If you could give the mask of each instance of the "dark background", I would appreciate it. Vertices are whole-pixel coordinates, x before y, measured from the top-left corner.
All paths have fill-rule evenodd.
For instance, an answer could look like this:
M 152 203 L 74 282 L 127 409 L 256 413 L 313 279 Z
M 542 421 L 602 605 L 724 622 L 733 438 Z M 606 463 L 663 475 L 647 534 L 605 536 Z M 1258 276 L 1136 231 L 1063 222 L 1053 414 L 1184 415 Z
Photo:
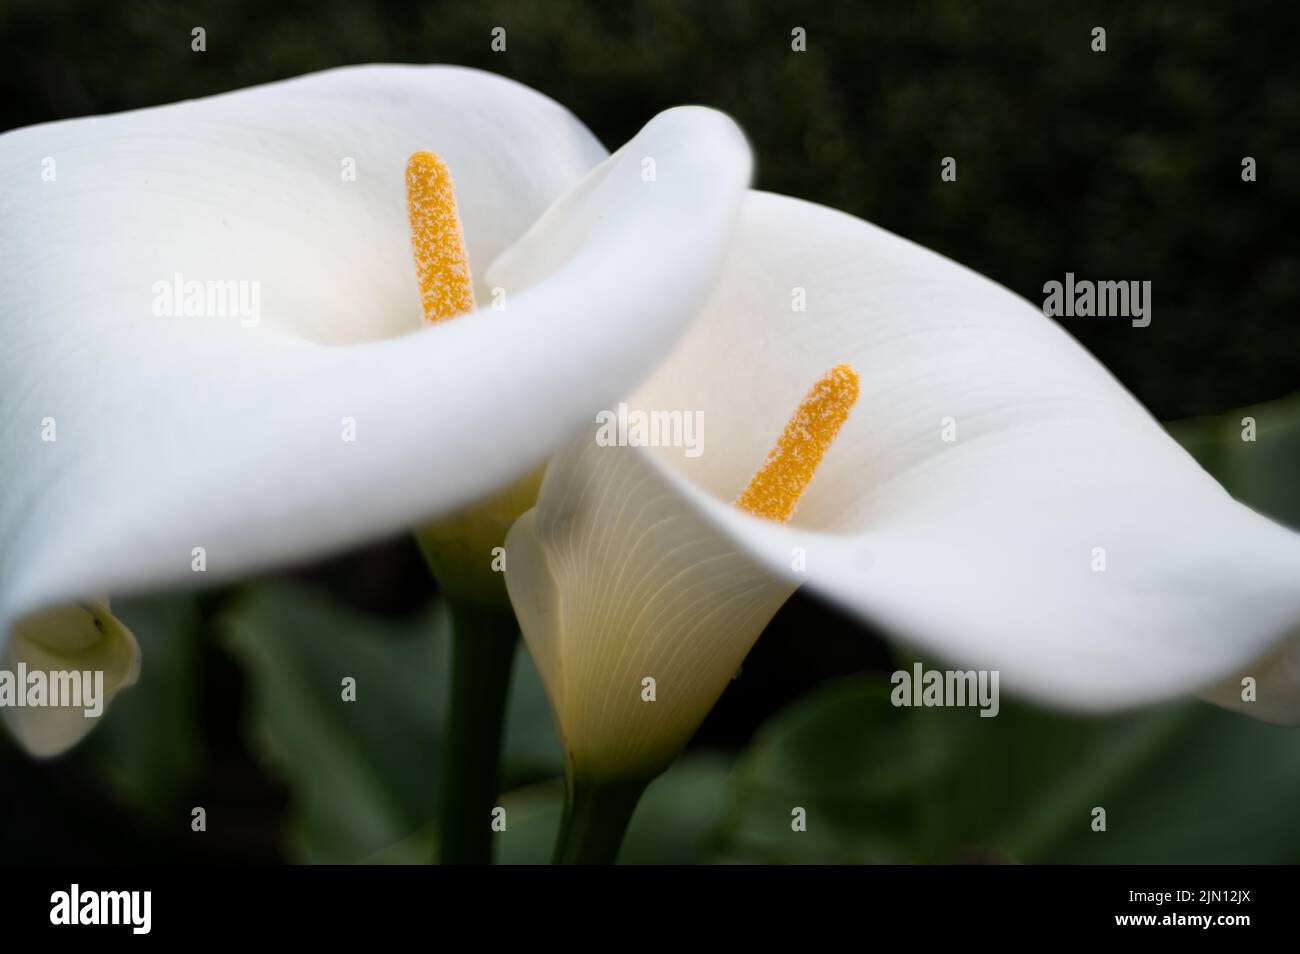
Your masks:
M 1084 4 L 931 2 L 890 4 L 709 2 L 385 3 L 372 0 L 194 3 L 0 0 L 0 129 L 172 102 L 358 62 L 452 63 L 480 67 L 520 80 L 565 104 L 612 150 L 662 108 L 703 103 L 733 115 L 749 137 L 757 159 L 756 186 L 844 209 L 935 249 L 1040 302 L 1043 282 L 1063 275 L 1152 281 L 1153 324 L 1062 321 L 1161 420 L 1212 414 L 1289 395 L 1300 383 L 1299 291 L 1294 224 L 1300 216 L 1300 111 L 1295 70 L 1300 7 L 1294 4 Z M 0 760 L 0 860 L 276 860 L 290 794 L 249 748 L 246 675 L 220 641 L 200 639 L 197 716 L 204 754 L 184 793 L 193 804 L 237 806 L 240 824 L 209 840 L 190 839 L 188 828 L 146 825 L 111 796 L 92 761 L 78 757 L 41 765 L 10 755 Z M 735 750 L 775 711 L 829 677 L 886 666 L 885 645 L 811 599 L 797 596 L 778 616 L 694 744 L 705 749 Z M 427 604 L 434 592 L 413 544 L 402 539 L 292 574 L 367 612 L 403 619 Z M 201 598 L 199 628 L 216 616 L 229 592 Z M 939 181 L 943 156 L 957 157 L 958 182 Z M 508 53 L 489 50 L 491 28 L 508 30 Z M 189 49 L 193 26 L 207 28 L 207 53 Z M 1107 53 L 1090 50 L 1092 27 L 1107 28 Z M 790 30 L 805 27 L 809 51 L 791 52 Z M 1241 181 L 1242 157 L 1256 158 L 1258 182 Z

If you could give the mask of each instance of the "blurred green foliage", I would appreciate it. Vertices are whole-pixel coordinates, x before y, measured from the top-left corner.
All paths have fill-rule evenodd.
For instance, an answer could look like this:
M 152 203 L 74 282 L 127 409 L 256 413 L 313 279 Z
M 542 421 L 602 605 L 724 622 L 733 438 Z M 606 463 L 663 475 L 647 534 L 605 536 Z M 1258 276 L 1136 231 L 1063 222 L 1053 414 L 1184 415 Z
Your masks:
M 151 599 L 118 600 L 113 605 L 114 612 L 136 636 L 142 652 L 142 677 L 134 688 L 117 696 L 102 724 L 89 737 L 82 754 L 121 801 L 139 809 L 152 827 L 164 825 L 175 815 L 188 790 L 196 783 L 204 755 L 199 728 L 199 701 L 195 691 L 198 681 L 198 610 L 194 600 L 183 596 L 165 596 Z
M 252 590 L 224 613 L 220 625 L 233 652 L 249 672 L 254 690 L 250 726 L 259 756 L 288 784 L 293 796 L 293 819 L 288 837 L 288 857 L 308 862 L 356 862 L 397 842 L 436 814 L 438 763 L 450 663 L 449 616 L 441 602 L 414 617 L 395 621 L 354 611 L 310 590 L 270 585 Z M 518 652 L 509 705 L 502 783 L 510 788 L 559 774 L 561 753 L 550 726 L 548 703 L 527 652 Z M 345 700 L 344 679 L 354 679 L 355 701 Z
M 1291 818 L 1300 799 L 1300 739 L 1293 730 L 1266 725 L 1195 701 L 1115 718 L 1088 719 L 1051 713 L 1004 701 L 997 718 L 984 720 L 975 709 L 914 709 L 893 707 L 884 676 L 857 676 L 819 690 L 769 724 L 739 764 L 729 786 L 731 800 L 723 841 L 732 860 L 786 863 L 1015 862 L 1156 863 L 1280 863 L 1300 860 L 1300 829 Z M 807 832 L 791 831 L 792 805 L 807 810 Z M 1106 811 L 1106 831 L 1091 830 L 1095 806 Z

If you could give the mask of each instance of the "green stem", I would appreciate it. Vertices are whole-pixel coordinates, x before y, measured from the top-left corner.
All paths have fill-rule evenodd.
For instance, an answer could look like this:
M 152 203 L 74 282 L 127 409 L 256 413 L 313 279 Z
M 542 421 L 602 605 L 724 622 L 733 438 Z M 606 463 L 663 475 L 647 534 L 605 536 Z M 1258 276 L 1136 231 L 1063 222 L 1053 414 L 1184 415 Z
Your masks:
M 516 621 L 510 610 L 490 610 L 451 600 L 453 658 L 450 706 L 444 741 L 439 820 L 439 857 L 442 864 L 491 864 L 492 855 L 491 813 L 497 802 L 505 708 L 518 632 Z
M 588 779 L 566 777 L 565 805 L 552 864 L 613 864 L 633 814 L 649 780 L 623 780 L 598 782 Z

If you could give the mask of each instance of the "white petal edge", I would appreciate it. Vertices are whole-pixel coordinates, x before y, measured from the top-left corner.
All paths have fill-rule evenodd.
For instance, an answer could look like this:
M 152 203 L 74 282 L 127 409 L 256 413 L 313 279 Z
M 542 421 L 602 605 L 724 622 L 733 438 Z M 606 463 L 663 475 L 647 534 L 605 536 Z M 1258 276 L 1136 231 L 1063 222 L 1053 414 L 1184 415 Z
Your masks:
M 1039 310 L 989 279 L 852 216 L 784 197 L 751 192 L 723 278 L 708 307 L 657 373 L 629 401 L 634 408 L 701 410 L 708 424 L 704 454 L 692 460 L 677 450 L 629 450 L 654 465 L 719 533 L 765 560 L 775 573 L 792 580 L 791 549 L 806 549 L 808 585 L 918 648 L 961 666 L 1001 670 L 1003 687 L 1047 704 L 1097 712 L 1159 701 L 1204 689 L 1237 669 L 1258 668 L 1259 700 L 1250 704 L 1223 690 L 1211 698 L 1272 722 L 1300 722 L 1295 649 L 1300 623 L 1300 537 L 1234 502 L 1091 356 Z M 862 395 L 788 526 L 775 526 L 729 507 L 813 379 L 841 361 L 856 366 Z M 792 312 L 792 288 L 806 289 L 808 312 Z M 941 440 L 945 417 L 956 421 L 957 441 Z M 1093 572 L 1095 547 L 1105 547 L 1106 570 Z M 1124 323 L 1115 334 L 1141 334 Z
M 707 109 L 676 109 L 653 119 L 622 155 L 582 180 L 600 149 L 568 112 L 510 81 L 461 69 L 385 67 L 338 71 L 172 107 L 24 130 L 0 137 L 0 202 L 8 235 L 0 262 L 0 332 L 5 343 L 0 437 L 8 492 L 0 503 L 0 640 L 22 615 L 100 592 L 120 594 L 236 577 L 394 533 L 478 499 L 535 466 L 595 411 L 647 371 L 697 310 L 714 280 L 750 174 L 749 148 L 731 120 Z M 476 271 L 568 185 L 580 195 L 565 204 L 584 216 L 583 245 L 550 274 L 533 273 L 525 290 L 506 286 L 508 305 L 398 337 L 338 347 L 356 309 L 373 309 L 378 336 L 419 315 L 406 227 L 401 171 L 409 151 L 436 147 L 452 166 Z M 150 283 L 168 277 L 174 267 L 196 278 L 255 278 L 263 281 L 263 324 L 152 317 Z M 62 155 L 58 185 L 72 194 L 38 193 L 40 155 Z M 360 156 L 358 180 L 371 183 L 360 199 L 336 181 L 341 156 Z M 639 159 L 657 156 L 658 182 L 642 182 Z M 355 420 L 356 441 L 341 440 L 342 419 Z M 41 440 L 45 419 L 57 421 L 57 441 Z M 204 547 L 205 576 L 194 574 L 195 547 Z

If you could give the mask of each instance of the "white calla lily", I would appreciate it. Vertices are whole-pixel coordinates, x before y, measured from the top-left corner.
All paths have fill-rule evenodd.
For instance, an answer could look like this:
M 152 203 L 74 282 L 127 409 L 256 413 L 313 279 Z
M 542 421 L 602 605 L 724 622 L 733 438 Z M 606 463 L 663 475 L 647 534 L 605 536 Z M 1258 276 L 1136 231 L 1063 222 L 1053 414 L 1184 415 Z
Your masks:
M 19 130 L 0 136 L 0 383 L 0 429 L 5 491 L 0 501 L 0 645 L 30 615 L 106 592 L 117 594 L 223 579 L 332 551 L 454 512 L 531 471 L 598 409 L 650 370 L 697 311 L 716 278 L 750 175 L 749 149 L 731 119 L 702 108 L 662 113 L 612 159 L 571 113 L 517 83 L 477 71 L 445 67 L 366 67 L 337 70 L 193 102 Z M 422 326 L 403 179 L 408 156 L 435 148 L 453 173 L 479 311 L 436 326 Z M 221 317 L 158 313 L 173 284 L 200 283 L 199 312 L 216 285 L 257 291 L 258 312 Z M 657 175 L 644 177 L 644 159 L 653 157 Z
M 801 582 L 929 653 L 967 668 L 999 669 L 1003 687 L 1046 703 L 1096 712 L 1192 694 L 1255 663 L 1258 701 L 1244 703 L 1235 682 L 1212 697 L 1269 720 L 1295 722 L 1300 716 L 1294 643 L 1300 624 L 1300 537 L 1236 503 L 1087 352 L 1038 309 L 975 272 L 851 216 L 788 198 L 751 192 L 720 285 L 701 317 L 656 374 L 627 401 L 631 408 L 702 411 L 708 439 L 698 457 L 676 448 L 599 447 L 586 437 L 552 461 L 535 507 L 508 535 L 508 588 L 577 772 L 610 778 L 653 774 L 688 739 L 782 600 Z M 843 361 L 859 372 L 861 395 L 788 524 L 759 520 L 731 506 L 812 380 Z M 641 701 L 644 677 L 656 679 L 656 700 Z M 802 294 L 807 312 L 791 309 Z

